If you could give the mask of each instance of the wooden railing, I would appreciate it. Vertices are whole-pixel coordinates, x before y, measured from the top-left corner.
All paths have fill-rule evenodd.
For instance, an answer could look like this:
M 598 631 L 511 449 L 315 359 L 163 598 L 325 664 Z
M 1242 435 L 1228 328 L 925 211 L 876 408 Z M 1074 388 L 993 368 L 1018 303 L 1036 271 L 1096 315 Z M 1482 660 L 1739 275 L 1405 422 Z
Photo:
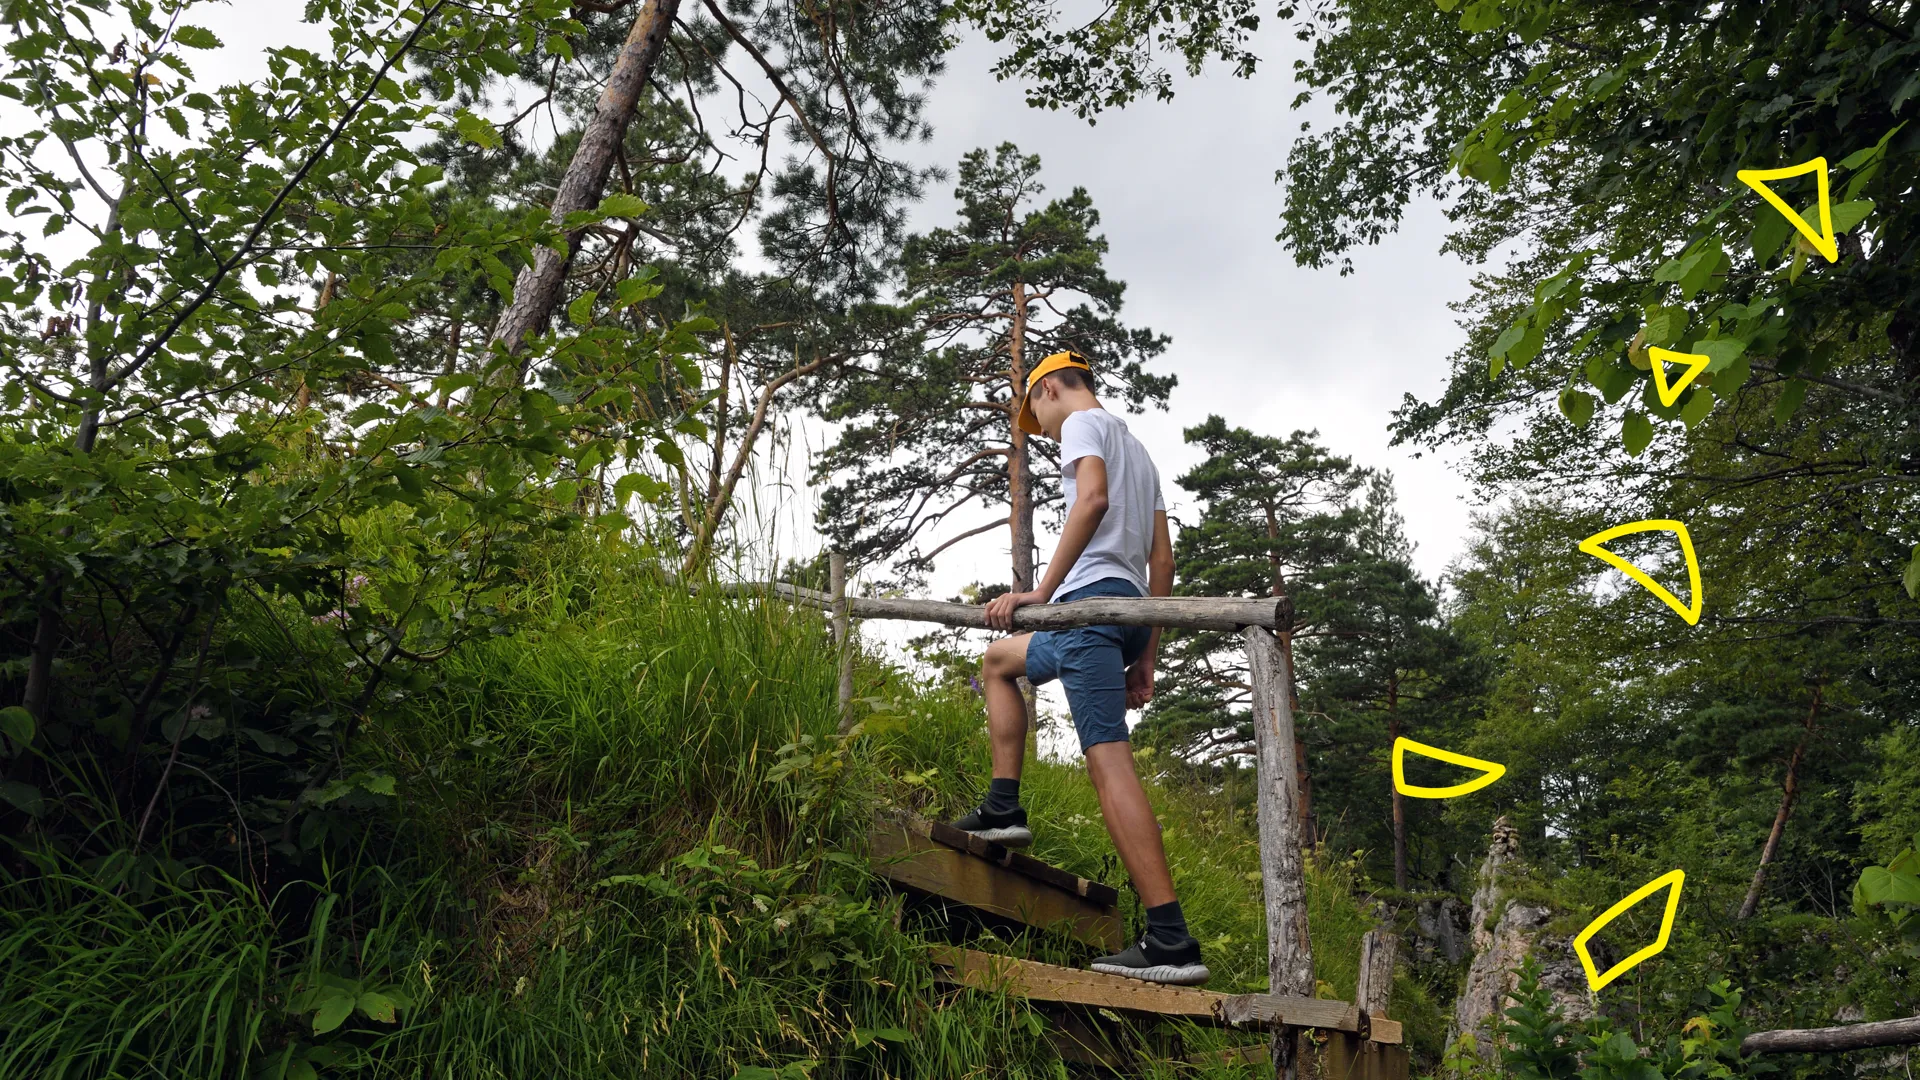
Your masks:
M 1288 692 L 1290 674 L 1272 631 L 1288 623 L 1287 601 L 1271 598 L 1115 597 L 1020 607 L 1011 616 L 1014 631 L 1063 629 L 1092 625 L 1153 626 L 1240 632 L 1246 649 L 1251 683 L 1256 775 L 1256 814 L 1269 949 L 1270 994 L 1312 998 L 1315 986 L 1307 917 L 1307 902 L 1293 716 Z M 841 732 L 851 729 L 851 619 L 898 619 L 986 629 L 984 606 L 922 600 L 847 596 L 844 556 L 830 554 L 831 593 L 783 583 L 693 586 L 741 597 L 780 599 L 829 611 L 840 662 Z M 1292 1080 L 1296 1072 L 1294 1030 L 1276 1022 L 1269 1052 L 1279 1077 Z

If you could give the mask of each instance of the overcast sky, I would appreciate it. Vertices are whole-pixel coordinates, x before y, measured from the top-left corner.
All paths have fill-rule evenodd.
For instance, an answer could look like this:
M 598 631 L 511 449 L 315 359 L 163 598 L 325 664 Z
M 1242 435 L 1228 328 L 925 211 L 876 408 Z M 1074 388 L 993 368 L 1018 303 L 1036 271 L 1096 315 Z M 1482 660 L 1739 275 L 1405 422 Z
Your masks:
M 1020 88 L 990 75 L 998 47 L 975 39 L 956 51 L 928 106 L 934 138 L 917 152 L 952 171 L 966 151 L 1009 141 L 1040 157 L 1047 198 L 1087 188 L 1109 244 L 1108 273 L 1128 284 L 1122 320 L 1170 335 L 1172 344 L 1154 366 L 1179 374 L 1168 411 L 1121 416 L 1154 456 L 1172 512 L 1195 508 L 1173 480 L 1200 459 L 1180 433 L 1215 412 L 1232 425 L 1271 435 L 1316 429 L 1332 451 L 1393 473 L 1419 571 L 1436 578 L 1465 545 L 1471 494 L 1449 458 L 1389 447 L 1388 420 L 1406 392 L 1429 399 L 1443 388 L 1449 355 L 1465 337 L 1447 303 L 1468 294 L 1470 268 L 1455 256 L 1438 254 L 1446 222 L 1436 205 L 1415 203 L 1395 237 L 1355 253 L 1353 274 L 1303 269 L 1275 242 L 1283 193 L 1273 179 L 1302 120 L 1326 121 L 1318 102 L 1304 115 L 1287 107 L 1297 91 L 1288 74 L 1299 44 L 1288 34 L 1263 31 L 1262 72 L 1249 81 L 1220 70 L 1178 81 L 1173 102 L 1142 102 L 1088 124 L 1067 113 L 1027 108 Z M 932 597 L 947 598 L 968 582 L 1008 579 L 1008 534 L 995 531 L 944 552 L 929 583 Z M 950 181 L 913 210 L 915 231 L 954 222 L 957 208 Z M 795 483 L 781 494 L 788 537 L 805 531 L 813 506 L 803 483 Z M 912 631 L 869 623 L 863 633 L 898 642 Z M 1046 740 L 1052 752 L 1072 748 L 1063 729 Z M 1056 683 L 1042 691 L 1045 702 L 1064 712 Z M 1049 558 L 1056 534 L 1041 539 L 1041 559 Z

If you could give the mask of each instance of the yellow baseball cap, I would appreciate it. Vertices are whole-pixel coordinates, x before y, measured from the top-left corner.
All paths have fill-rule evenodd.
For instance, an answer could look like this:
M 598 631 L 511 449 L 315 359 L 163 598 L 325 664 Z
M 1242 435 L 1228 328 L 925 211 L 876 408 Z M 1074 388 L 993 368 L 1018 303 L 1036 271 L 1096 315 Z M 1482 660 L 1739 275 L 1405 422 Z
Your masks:
M 1026 390 L 1021 396 L 1016 417 L 1016 424 L 1021 430 L 1031 434 L 1045 434 L 1031 407 L 1030 396 L 1033 388 L 1043 376 L 1058 369 L 1073 367 L 1091 372 L 1091 368 L 1084 358 L 1072 352 L 1059 352 L 1047 356 L 1037 364 L 1027 377 Z

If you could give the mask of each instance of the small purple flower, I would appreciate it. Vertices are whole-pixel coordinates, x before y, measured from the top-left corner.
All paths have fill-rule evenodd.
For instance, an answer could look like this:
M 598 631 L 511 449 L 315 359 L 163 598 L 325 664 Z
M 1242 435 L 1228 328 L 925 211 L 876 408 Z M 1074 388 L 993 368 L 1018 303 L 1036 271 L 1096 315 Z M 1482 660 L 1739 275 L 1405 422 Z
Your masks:
M 975 693 L 984 696 L 984 689 L 977 676 L 970 676 L 968 680 L 970 686 Z

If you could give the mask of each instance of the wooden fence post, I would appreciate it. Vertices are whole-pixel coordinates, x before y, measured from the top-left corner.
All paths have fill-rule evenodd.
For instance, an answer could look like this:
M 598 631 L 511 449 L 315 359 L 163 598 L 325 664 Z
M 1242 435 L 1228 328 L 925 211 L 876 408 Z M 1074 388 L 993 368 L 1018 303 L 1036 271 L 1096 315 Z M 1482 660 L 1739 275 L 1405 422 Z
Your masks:
M 1294 727 L 1288 692 L 1289 672 L 1273 635 L 1259 626 L 1245 626 L 1242 632 L 1246 645 L 1252 689 L 1252 715 L 1255 743 L 1257 813 L 1261 869 L 1269 944 L 1270 994 L 1313 997 L 1315 985 L 1307 916 L 1307 901 L 1294 748 Z M 1277 1025 L 1272 1036 L 1270 1055 L 1278 1080 L 1297 1080 L 1294 1031 Z
M 833 637 L 838 651 L 838 679 L 839 733 L 845 735 L 852 727 L 852 653 L 850 641 L 850 625 L 849 606 L 846 595 L 846 561 L 844 553 L 830 552 L 829 557 Z

